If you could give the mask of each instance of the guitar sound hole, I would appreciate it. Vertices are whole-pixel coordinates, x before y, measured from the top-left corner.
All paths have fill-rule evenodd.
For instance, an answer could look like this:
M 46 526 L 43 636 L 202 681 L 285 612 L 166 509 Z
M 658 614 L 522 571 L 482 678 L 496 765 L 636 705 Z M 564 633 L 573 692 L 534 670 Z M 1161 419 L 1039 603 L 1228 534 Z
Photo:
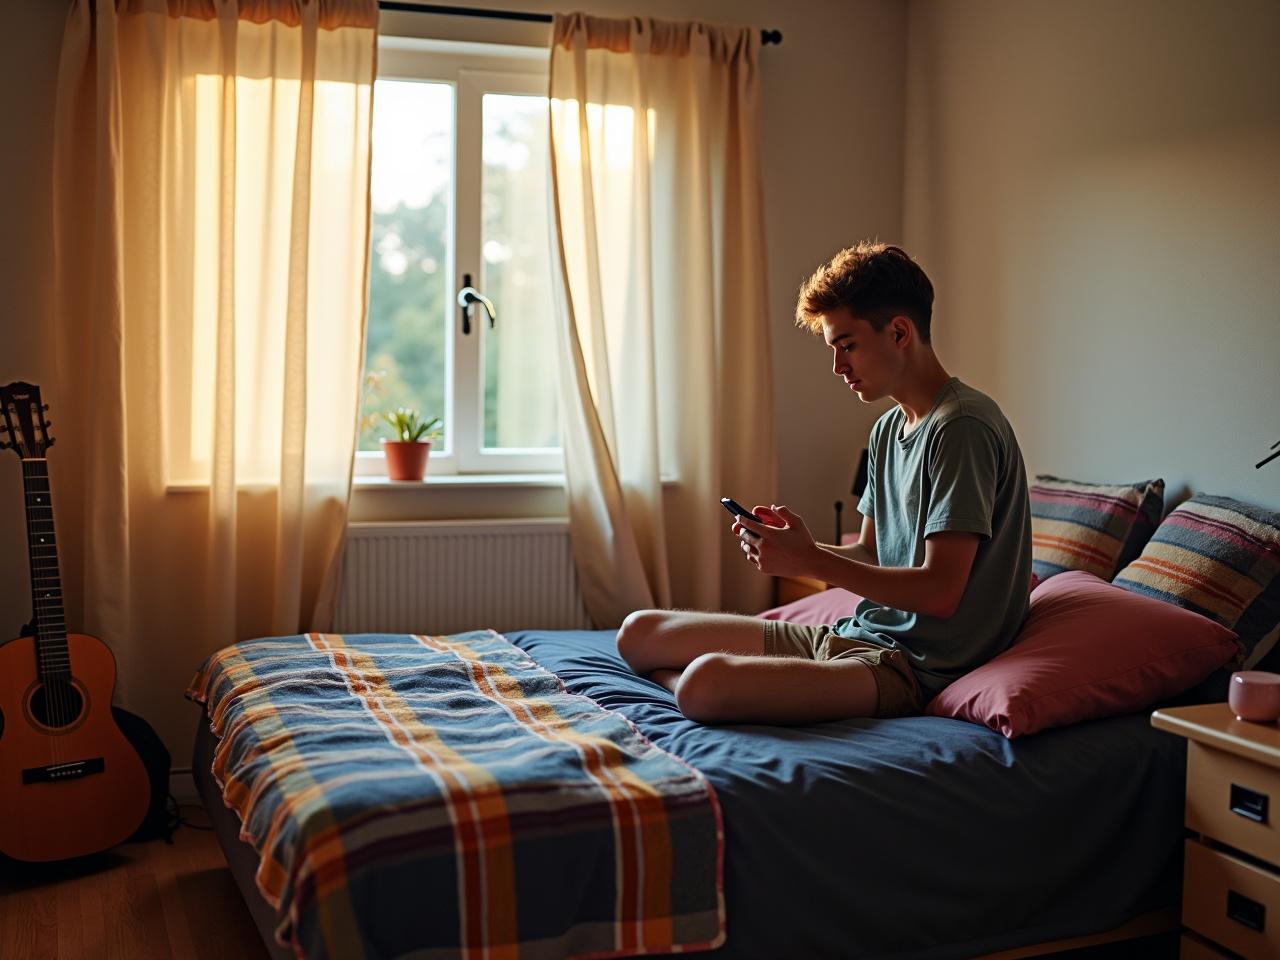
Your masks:
M 80 716 L 84 705 L 83 699 L 76 685 L 71 680 L 56 680 L 41 685 L 33 694 L 30 704 L 30 710 L 36 721 L 45 726 L 54 729 L 69 726 Z

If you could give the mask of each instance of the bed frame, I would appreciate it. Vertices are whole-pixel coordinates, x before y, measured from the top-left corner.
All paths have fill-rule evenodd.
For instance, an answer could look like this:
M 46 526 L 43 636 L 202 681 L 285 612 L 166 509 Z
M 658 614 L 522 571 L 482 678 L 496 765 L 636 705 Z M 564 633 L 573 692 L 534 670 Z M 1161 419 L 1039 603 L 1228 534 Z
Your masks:
M 296 960 L 292 951 L 276 943 L 274 936 L 276 914 L 258 890 L 254 878 L 260 858 L 250 845 L 239 839 L 240 820 L 223 802 L 220 790 L 211 773 L 214 753 L 218 742 L 210 727 L 207 714 L 202 712 L 198 726 L 193 753 L 192 769 L 196 787 L 202 802 L 208 813 L 213 830 L 261 938 L 273 960 Z M 1178 910 L 1167 909 L 1145 913 L 1113 929 L 1100 933 L 1050 941 L 983 955 L 973 960 L 1022 960 L 1061 952 L 1131 941 L 1134 949 L 1125 956 L 1141 956 L 1142 942 L 1154 937 L 1177 934 L 1182 930 Z
M 198 794 L 208 814 L 213 831 L 265 947 L 273 960 L 296 960 L 292 951 L 276 942 L 274 935 L 276 923 L 275 912 L 258 890 L 254 879 L 260 858 L 249 844 L 239 839 L 240 821 L 236 814 L 224 805 L 220 789 L 212 774 L 213 757 L 218 740 L 211 731 L 207 713 L 202 710 L 194 746 L 192 772 Z

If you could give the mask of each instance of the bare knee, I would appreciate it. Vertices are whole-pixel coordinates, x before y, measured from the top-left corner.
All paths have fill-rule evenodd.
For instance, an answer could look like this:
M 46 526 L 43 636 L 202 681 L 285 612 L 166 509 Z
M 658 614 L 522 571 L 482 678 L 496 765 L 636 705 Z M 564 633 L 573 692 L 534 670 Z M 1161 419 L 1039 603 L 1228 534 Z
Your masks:
M 677 705 L 686 718 L 705 724 L 724 722 L 732 719 L 730 713 L 732 693 L 730 679 L 733 669 L 733 656 L 721 653 L 706 653 L 695 658 L 685 669 L 677 686 L 676 695 Z
M 616 644 L 620 655 L 636 672 L 646 672 L 653 667 L 647 664 L 645 653 L 661 630 L 666 617 L 665 612 L 658 610 L 637 610 L 628 615 L 621 626 L 617 635 Z

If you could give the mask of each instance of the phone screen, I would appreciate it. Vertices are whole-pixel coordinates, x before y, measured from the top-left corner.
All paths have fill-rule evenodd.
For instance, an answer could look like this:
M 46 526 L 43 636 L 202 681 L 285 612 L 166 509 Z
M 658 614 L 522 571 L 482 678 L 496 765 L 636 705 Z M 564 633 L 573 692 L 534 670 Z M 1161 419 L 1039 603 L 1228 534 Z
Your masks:
M 759 519 L 749 510 L 731 498 L 727 497 L 723 497 L 720 501 L 723 506 L 732 514 L 736 516 L 743 516 L 753 520 Z

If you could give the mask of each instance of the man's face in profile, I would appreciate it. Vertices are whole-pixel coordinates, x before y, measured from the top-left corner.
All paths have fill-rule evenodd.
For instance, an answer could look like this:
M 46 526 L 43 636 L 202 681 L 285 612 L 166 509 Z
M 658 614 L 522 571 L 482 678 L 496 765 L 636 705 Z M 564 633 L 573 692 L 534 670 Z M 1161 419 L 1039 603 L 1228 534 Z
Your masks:
M 824 340 L 832 352 L 832 369 L 863 402 L 872 402 L 892 394 L 904 362 L 899 337 L 899 326 L 907 322 L 904 318 L 895 317 L 878 332 L 868 321 L 854 317 L 846 306 L 821 316 Z

